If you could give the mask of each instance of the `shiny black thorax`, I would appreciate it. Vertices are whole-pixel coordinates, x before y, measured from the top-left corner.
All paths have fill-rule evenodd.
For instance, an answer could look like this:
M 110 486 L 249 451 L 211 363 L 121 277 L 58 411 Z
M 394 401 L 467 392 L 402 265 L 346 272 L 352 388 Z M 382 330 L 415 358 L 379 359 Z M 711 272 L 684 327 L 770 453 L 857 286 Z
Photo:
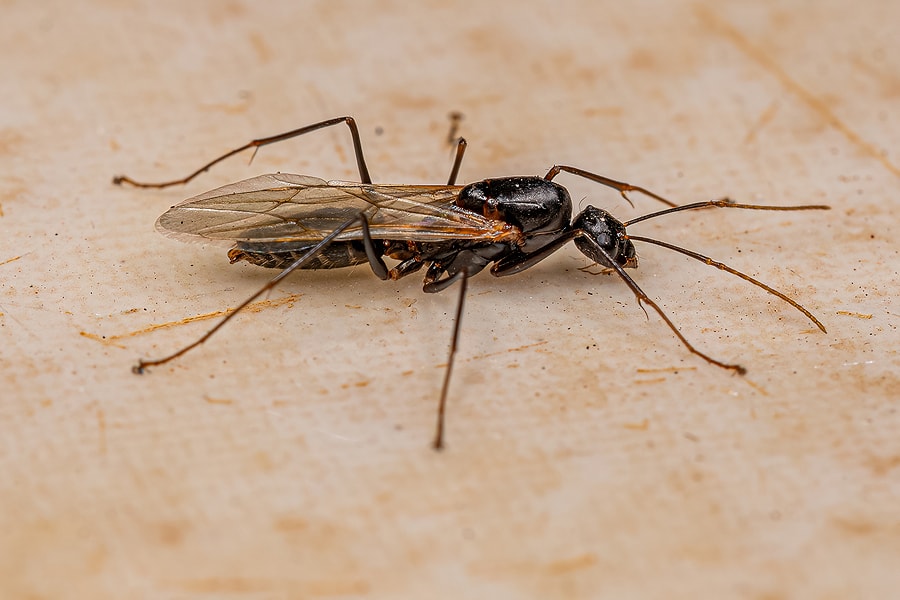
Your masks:
M 572 211 L 572 204 L 568 191 L 560 185 L 539 177 L 508 177 L 504 178 L 489 179 L 468 185 L 462 189 L 456 203 L 460 207 L 482 215 L 491 219 L 503 221 L 519 228 L 525 235 L 524 244 L 519 245 L 525 251 L 538 247 L 542 238 L 549 234 L 559 232 L 568 227 Z
M 442 281 L 448 281 L 463 270 L 467 276 L 474 275 L 493 262 L 492 273 L 499 276 L 518 272 L 533 265 L 573 239 L 580 251 L 596 262 L 608 267 L 612 266 L 606 256 L 595 247 L 599 244 L 621 266 L 636 267 L 633 245 L 624 237 L 624 225 L 605 211 L 589 206 L 571 222 L 572 204 L 568 191 L 559 184 L 539 177 L 526 176 L 488 179 L 470 184 L 462 188 L 455 202 L 457 206 L 492 220 L 502 221 L 516 227 L 522 234 L 515 239 L 501 242 L 472 241 L 464 239 L 435 242 L 383 239 L 372 239 L 375 252 L 401 262 L 390 271 L 390 279 L 398 279 L 427 265 L 426 286 Z M 260 266 L 285 269 L 315 245 L 310 243 L 295 244 L 239 242 L 228 254 L 232 262 L 244 260 Z M 307 269 L 340 268 L 370 262 L 362 240 L 333 242 L 301 268 Z

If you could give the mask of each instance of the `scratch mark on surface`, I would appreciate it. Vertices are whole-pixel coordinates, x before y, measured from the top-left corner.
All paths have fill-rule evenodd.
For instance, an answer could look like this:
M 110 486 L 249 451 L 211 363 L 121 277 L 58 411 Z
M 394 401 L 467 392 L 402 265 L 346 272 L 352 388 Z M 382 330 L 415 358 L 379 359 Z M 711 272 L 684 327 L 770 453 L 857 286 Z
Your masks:
M 649 368 L 637 368 L 636 371 L 638 373 L 655 373 L 668 372 L 676 374 L 682 371 L 696 371 L 698 367 L 692 366 L 683 366 L 681 367 L 671 367 Z
M 235 402 L 231 399 L 225 398 L 217 398 L 205 395 L 203 397 L 206 402 L 210 404 L 223 405 L 231 405 Z
M 108 336 L 103 336 L 83 331 L 79 335 L 107 344 L 111 344 L 117 340 L 141 335 L 158 330 L 226 316 L 234 312 L 234 308 L 187 317 L 180 320 L 150 325 L 141 329 L 126 333 Z M 274 300 L 265 300 L 249 304 L 242 310 L 252 313 L 296 302 L 304 294 L 293 294 Z
M 753 142 L 760 131 L 771 122 L 778 110 L 779 106 L 777 102 L 772 102 L 763 112 L 748 132 L 744 139 L 744 143 L 748 144 Z
M 758 392 L 764 396 L 768 396 L 770 395 L 766 389 L 760 385 L 755 383 L 747 377 L 741 378 L 745 383 Z
M 840 310 L 835 313 L 837 315 L 850 316 L 855 317 L 860 319 L 864 319 L 868 320 L 873 318 L 873 314 L 867 314 L 856 312 Z
M 520 346 L 506 349 L 498 352 L 486 353 L 474 356 L 469 360 L 479 360 L 494 356 L 499 356 L 508 353 L 519 352 L 547 344 L 547 340 Z
M 784 87 L 791 92 L 865 154 L 877 160 L 888 170 L 895 175 L 900 176 L 900 167 L 894 164 L 873 144 L 867 141 L 839 118 L 824 101 L 798 83 L 775 61 L 755 46 L 736 28 L 704 7 L 697 5 L 694 9 L 696 15 L 709 27 L 727 38 L 733 45 L 779 80 Z
M 529 349 L 547 344 L 549 342 L 545 341 L 538 342 L 511 348 L 495 352 L 479 354 L 457 362 L 470 362 L 496 356 L 500 356 L 509 353 L 521 352 Z M 446 362 L 434 366 L 437 368 L 446 368 L 447 364 Z
M 361 596 L 367 594 L 371 586 L 365 581 L 353 578 L 310 580 L 292 580 L 269 578 L 265 577 L 261 578 L 229 577 L 224 576 L 203 578 L 174 580 L 168 583 L 169 587 L 174 587 L 182 591 L 197 594 L 257 594 L 285 588 L 302 589 L 304 593 L 300 597 L 349 596 Z
M 105 455 L 107 451 L 106 432 L 106 424 L 105 415 L 102 410 L 98 409 L 96 414 L 97 418 L 99 434 L 99 450 L 101 455 Z
M 570 558 L 554 561 L 547 564 L 546 568 L 551 574 L 558 575 L 593 567 L 597 562 L 596 555 L 589 553 Z
M 634 383 L 635 385 L 646 384 L 657 384 L 664 383 L 667 381 L 665 377 L 661 377 L 652 379 L 635 380 Z

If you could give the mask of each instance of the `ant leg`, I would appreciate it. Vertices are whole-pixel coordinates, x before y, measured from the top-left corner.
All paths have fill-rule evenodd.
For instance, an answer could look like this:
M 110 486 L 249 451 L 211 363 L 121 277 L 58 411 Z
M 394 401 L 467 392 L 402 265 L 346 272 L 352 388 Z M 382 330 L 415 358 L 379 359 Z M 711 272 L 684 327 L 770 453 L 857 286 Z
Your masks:
M 451 186 L 455 185 L 465 151 L 467 147 L 467 141 L 461 137 L 457 141 L 457 146 L 455 159 L 449 176 L 447 185 Z
M 557 251 L 563 246 L 577 237 L 582 233 L 577 230 L 569 230 L 539 249 L 529 254 L 519 253 L 514 253 L 506 256 L 495 263 L 490 270 L 491 274 L 498 277 L 512 275 L 519 273 L 533 266 Z
M 467 271 L 461 270 L 452 275 L 444 279 L 439 279 L 440 275 L 446 272 L 446 268 L 439 263 L 432 263 L 428 269 L 424 280 L 423 291 L 427 293 L 438 293 L 446 289 L 459 280 L 468 276 Z
M 659 201 L 669 206 L 674 207 L 678 205 L 644 188 L 615 180 L 574 167 L 563 165 L 554 165 L 548 172 L 543 179 L 547 180 L 551 180 L 562 171 L 567 172 L 585 178 L 603 185 L 617 190 L 626 201 L 633 205 L 626 192 L 635 191 L 641 193 Z
M 376 257 L 368 231 L 368 224 L 364 215 L 360 214 L 344 223 L 330 233 L 301 257 L 282 271 L 227 315 L 205 334 L 195 341 L 174 353 L 160 359 L 150 360 L 140 359 L 132 369 L 135 374 L 142 374 L 146 367 L 162 365 L 182 355 L 203 343 L 252 302 L 264 293 L 271 290 L 290 274 L 311 260 L 334 241 L 345 230 L 355 224 L 360 224 L 363 230 L 363 236 L 367 254 L 376 274 L 383 279 L 387 279 L 387 269 L 380 257 Z M 380 264 L 381 273 L 375 265 Z
M 461 164 L 467 145 L 466 140 L 462 137 L 457 137 L 459 126 L 464 117 L 463 113 L 458 111 L 454 111 L 449 114 L 451 125 L 447 137 L 447 143 L 450 144 L 456 143 L 457 146 L 455 159 L 449 176 L 447 186 L 455 185 Z
M 423 267 L 425 263 L 415 258 L 412 258 L 400 263 L 390 270 L 389 275 L 389 279 L 396 280 L 418 271 Z
M 460 289 L 447 363 L 439 402 L 435 437 L 432 445 L 435 450 L 443 450 L 443 437 L 445 418 L 446 403 L 454 360 L 457 350 L 462 316 L 468 281 L 468 272 L 465 268 L 452 276 L 441 281 L 425 283 L 424 292 L 437 292 L 447 288 L 458 280 L 460 284 Z
M 464 113 L 457 111 L 452 111 L 448 116 L 451 122 L 451 125 L 447 137 L 447 144 L 453 144 L 457 139 L 457 134 L 460 124 L 464 118 Z
M 432 263 L 426 274 L 423 289 L 426 293 L 436 293 L 446 289 L 454 283 L 460 281 L 460 292 L 454 322 L 448 359 L 439 404 L 436 431 L 432 446 L 436 450 L 442 450 L 446 403 L 454 360 L 457 349 L 465 296 L 466 296 L 469 272 L 465 267 L 445 279 L 438 279 L 445 271 L 444 267 L 437 263 Z
M 364 248 L 371 268 L 375 275 L 382 280 L 386 280 L 390 278 L 390 274 L 388 268 L 379 254 L 375 249 L 373 241 L 370 233 L 368 221 L 364 214 L 360 214 L 355 220 L 350 222 L 358 221 L 361 227 Z M 344 228 L 348 225 L 345 224 L 340 227 Z M 295 268 L 293 264 L 290 268 Z
M 689 342 L 657 304 L 648 296 L 603 247 L 589 236 L 584 236 L 583 239 L 592 245 L 598 253 L 604 255 L 608 262 L 633 292 L 637 298 L 639 306 L 645 303 L 651 306 L 690 352 L 702 358 L 712 364 L 728 370 L 732 370 L 742 375 L 746 373 L 746 369 L 742 365 L 725 363 L 709 356 L 698 350 Z
M 254 152 L 251 157 L 251 161 L 260 147 L 303 135 L 324 128 L 342 123 L 346 123 L 350 130 L 361 182 L 369 185 L 372 181 L 363 154 L 360 137 L 355 120 L 350 116 L 346 116 L 327 120 L 276 135 L 253 140 L 242 146 L 220 156 L 183 178 L 159 183 L 145 183 L 139 182 L 127 176 L 117 176 L 113 178 L 113 183 L 119 185 L 126 183 L 136 187 L 149 188 L 163 188 L 175 185 L 185 184 L 218 163 L 249 148 L 254 148 Z

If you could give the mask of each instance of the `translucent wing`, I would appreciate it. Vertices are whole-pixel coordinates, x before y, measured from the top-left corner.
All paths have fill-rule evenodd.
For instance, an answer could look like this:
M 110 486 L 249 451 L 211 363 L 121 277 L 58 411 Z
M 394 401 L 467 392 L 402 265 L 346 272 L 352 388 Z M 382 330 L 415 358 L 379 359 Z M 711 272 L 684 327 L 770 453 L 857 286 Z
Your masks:
M 307 176 L 278 173 L 263 175 L 225 186 L 186 200 L 165 212 L 157 221 L 157 228 L 167 235 L 188 235 L 217 240 L 261 242 L 318 241 L 342 224 L 362 213 L 367 217 L 372 238 L 427 242 L 453 239 L 498 241 L 518 236 L 521 232 L 515 227 L 462 209 L 453 204 L 462 186 L 377 185 L 325 180 Z M 337 240 L 362 239 L 361 228 L 353 227 L 342 233 Z

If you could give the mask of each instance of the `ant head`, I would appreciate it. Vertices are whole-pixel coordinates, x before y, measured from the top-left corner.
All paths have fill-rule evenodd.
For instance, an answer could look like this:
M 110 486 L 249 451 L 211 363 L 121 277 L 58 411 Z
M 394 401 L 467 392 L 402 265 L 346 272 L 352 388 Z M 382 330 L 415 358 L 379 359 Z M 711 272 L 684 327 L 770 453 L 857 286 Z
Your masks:
M 574 241 L 579 250 L 593 261 L 605 267 L 610 268 L 614 266 L 608 259 L 612 258 L 619 266 L 627 268 L 636 268 L 638 263 L 634 247 L 631 241 L 625 237 L 626 233 L 624 224 L 607 212 L 592 206 L 588 206 L 576 217 L 572 224 L 573 229 L 582 231 L 582 236 L 576 237 Z

